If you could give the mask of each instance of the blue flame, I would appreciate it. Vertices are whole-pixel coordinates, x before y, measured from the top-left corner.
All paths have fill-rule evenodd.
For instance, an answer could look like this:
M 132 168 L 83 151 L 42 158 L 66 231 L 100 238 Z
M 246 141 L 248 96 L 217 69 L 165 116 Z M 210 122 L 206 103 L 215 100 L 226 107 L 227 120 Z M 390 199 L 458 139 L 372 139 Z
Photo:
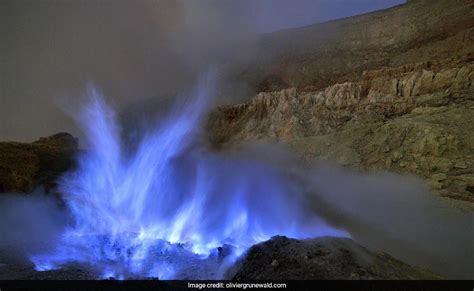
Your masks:
M 309 217 L 303 210 L 302 189 L 277 170 L 263 163 L 210 153 L 193 146 L 199 136 L 199 125 L 205 113 L 211 85 L 208 79 L 201 82 L 193 97 L 175 107 L 165 118 L 144 135 L 136 149 L 131 153 L 124 150 L 115 113 L 106 105 L 98 92 L 91 89 L 91 103 L 81 111 L 79 121 L 87 135 L 91 149 L 79 157 L 78 169 L 64 176 L 59 186 L 74 219 L 74 225 L 66 229 L 56 247 L 50 253 L 33 255 L 31 259 L 39 271 L 59 268 L 70 263 L 77 263 L 89 265 L 99 270 L 102 278 L 157 277 L 161 279 L 177 279 L 189 263 L 215 256 L 217 247 L 230 246 L 231 255 L 219 262 L 220 266 L 227 265 L 252 245 L 278 235 L 300 238 L 328 235 L 345 236 L 345 232 L 333 229 L 316 216 Z

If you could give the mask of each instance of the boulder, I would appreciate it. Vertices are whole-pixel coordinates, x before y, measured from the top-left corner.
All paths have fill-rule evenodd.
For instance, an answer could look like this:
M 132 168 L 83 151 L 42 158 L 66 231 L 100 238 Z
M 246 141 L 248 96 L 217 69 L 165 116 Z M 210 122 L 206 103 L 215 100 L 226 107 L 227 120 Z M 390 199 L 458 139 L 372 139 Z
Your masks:
M 275 236 L 271 240 L 252 246 L 229 272 L 228 276 L 234 280 L 344 280 L 383 279 L 398 280 L 441 279 L 441 277 L 431 272 L 404 263 L 385 253 L 375 253 L 361 246 L 349 238 L 324 237 L 302 240 L 291 239 L 283 236 Z

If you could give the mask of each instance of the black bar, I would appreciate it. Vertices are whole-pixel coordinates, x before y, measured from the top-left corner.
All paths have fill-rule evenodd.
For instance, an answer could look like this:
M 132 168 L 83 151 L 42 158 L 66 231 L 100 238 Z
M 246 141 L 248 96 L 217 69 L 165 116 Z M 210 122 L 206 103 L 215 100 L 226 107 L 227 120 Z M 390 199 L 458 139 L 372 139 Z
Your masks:
M 427 290 L 431 291 L 441 290 L 445 291 L 453 290 L 474 291 L 474 281 L 395 281 L 389 280 L 379 281 L 375 280 L 371 281 L 283 281 L 177 281 L 141 280 L 121 281 L 110 280 L 98 281 L 77 281 L 73 280 L 63 281 L 46 280 L 36 281 L 26 281 L 6 280 L 0 282 L 0 291 L 21 290 L 59 290 L 63 291 L 70 290 L 197 290 L 195 291 L 204 290 L 309 290 L 313 291 L 322 290 L 371 290 L 375 291 L 382 290 Z

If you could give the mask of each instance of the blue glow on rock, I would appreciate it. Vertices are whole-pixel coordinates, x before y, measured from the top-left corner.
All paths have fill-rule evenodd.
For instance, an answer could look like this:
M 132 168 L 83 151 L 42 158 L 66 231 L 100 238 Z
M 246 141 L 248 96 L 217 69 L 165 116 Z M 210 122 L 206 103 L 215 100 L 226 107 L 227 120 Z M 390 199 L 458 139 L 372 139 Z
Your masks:
M 192 146 L 199 136 L 199 125 L 205 115 L 212 82 L 207 79 L 201 81 L 193 97 L 175 106 L 173 110 L 144 135 L 135 151 L 126 153 L 121 141 L 119 124 L 113 111 L 107 106 L 98 92 L 91 89 L 91 103 L 82 110 L 78 119 L 87 136 L 91 148 L 78 158 L 78 168 L 61 179 L 60 188 L 75 223 L 66 229 L 56 247 L 49 252 L 30 256 L 38 271 L 56 269 L 72 263 L 84 264 L 98 270 L 102 278 L 122 278 L 154 277 L 162 279 L 180 279 L 192 262 L 201 262 L 212 257 L 217 257 L 217 247 L 230 246 L 228 256 L 224 260 L 215 259 L 216 278 L 223 275 L 223 270 L 251 246 L 277 235 L 283 235 L 295 238 L 307 238 L 327 235 L 348 236 L 345 232 L 334 229 L 313 214 L 309 216 L 304 210 L 303 192 L 301 188 L 277 170 L 264 163 L 211 153 Z

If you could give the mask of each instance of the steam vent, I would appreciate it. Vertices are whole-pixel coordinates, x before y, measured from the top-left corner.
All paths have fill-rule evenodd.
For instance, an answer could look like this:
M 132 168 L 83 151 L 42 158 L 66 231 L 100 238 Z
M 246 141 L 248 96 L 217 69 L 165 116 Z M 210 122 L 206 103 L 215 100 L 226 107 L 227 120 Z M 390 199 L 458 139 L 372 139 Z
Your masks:
M 97 1 L 7 0 L 0 3 L 1 44 L 0 203 L 0 291 L 39 289 L 143 288 L 158 289 L 331 289 L 471 290 L 474 271 L 474 2 L 470 0 L 307 1 L 303 0 L 207 1 Z

